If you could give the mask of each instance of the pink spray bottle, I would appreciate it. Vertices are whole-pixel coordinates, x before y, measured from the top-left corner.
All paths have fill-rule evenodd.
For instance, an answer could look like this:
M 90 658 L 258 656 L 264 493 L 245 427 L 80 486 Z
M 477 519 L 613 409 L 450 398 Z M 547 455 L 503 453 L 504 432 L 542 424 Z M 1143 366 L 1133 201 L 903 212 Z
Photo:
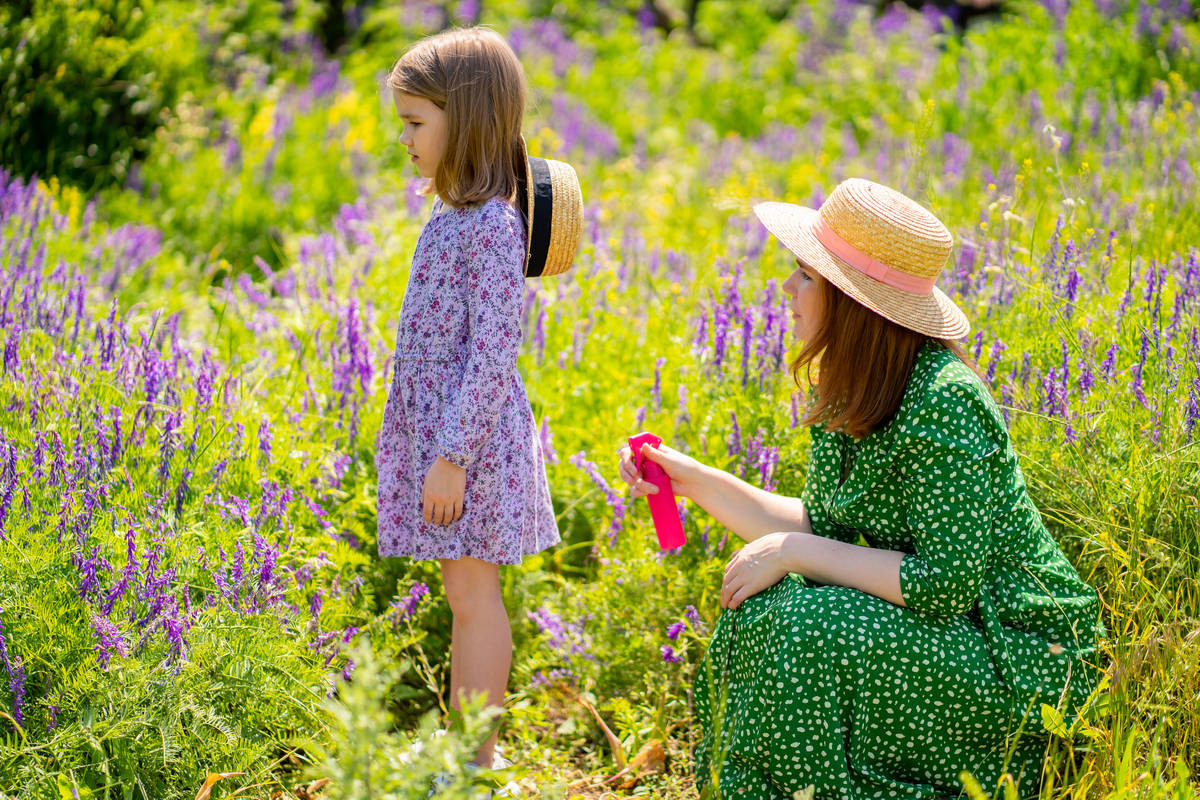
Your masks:
M 642 456 L 642 445 L 647 443 L 656 448 L 662 443 L 661 438 L 649 432 L 642 432 L 628 439 L 632 451 L 635 465 L 646 481 L 655 484 L 659 490 L 657 494 L 646 495 L 661 549 L 672 549 L 682 546 L 686 540 L 670 479 L 660 465 Z

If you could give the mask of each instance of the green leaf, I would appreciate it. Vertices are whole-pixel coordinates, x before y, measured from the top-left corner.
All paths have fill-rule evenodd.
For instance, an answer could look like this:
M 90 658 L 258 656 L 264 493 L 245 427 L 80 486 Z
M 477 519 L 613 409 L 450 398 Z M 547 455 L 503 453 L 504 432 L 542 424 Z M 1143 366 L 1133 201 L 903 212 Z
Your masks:
M 86 787 L 80 787 L 73 779 L 62 773 L 57 774 L 57 785 L 60 797 L 60 800 L 91 800 L 94 796 L 92 790 Z
M 1067 738 L 1068 732 L 1061 713 L 1056 709 L 1046 704 L 1041 704 L 1041 716 L 1044 729 L 1053 735 L 1062 738 Z

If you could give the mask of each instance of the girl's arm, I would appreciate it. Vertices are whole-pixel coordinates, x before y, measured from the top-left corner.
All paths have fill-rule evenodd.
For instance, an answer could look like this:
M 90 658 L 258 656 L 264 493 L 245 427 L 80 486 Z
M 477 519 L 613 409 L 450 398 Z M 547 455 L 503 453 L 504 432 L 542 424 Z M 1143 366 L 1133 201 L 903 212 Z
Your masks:
M 499 204 L 487 203 L 479 211 L 466 242 L 468 249 L 466 274 L 461 277 L 467 284 L 467 312 L 469 331 L 466 366 L 461 384 L 452 388 L 453 399 L 446 405 L 436 437 L 436 453 L 450 463 L 465 468 L 477 457 L 512 389 L 522 337 L 520 319 L 524 288 L 524 233 L 518 215 L 506 213 Z
M 678 495 L 689 498 L 744 541 L 751 542 L 767 534 L 783 530 L 811 532 L 809 516 L 801 500 L 771 493 L 751 485 L 726 472 L 705 465 L 664 445 L 656 449 L 645 445 L 642 454 L 660 465 L 671 479 L 673 491 Z M 657 492 L 657 487 L 644 480 L 634 465 L 630 448 L 625 447 L 620 450 L 620 476 L 632 486 L 631 495 L 636 498 Z

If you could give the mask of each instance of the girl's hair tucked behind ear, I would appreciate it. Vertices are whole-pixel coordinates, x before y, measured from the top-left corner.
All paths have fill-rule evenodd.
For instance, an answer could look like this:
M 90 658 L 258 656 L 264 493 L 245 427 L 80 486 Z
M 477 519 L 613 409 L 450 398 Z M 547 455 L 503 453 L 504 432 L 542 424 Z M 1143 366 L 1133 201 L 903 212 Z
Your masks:
M 476 204 L 497 196 L 513 201 L 525 172 L 524 153 L 520 137 L 527 92 L 523 69 L 513 50 L 499 34 L 486 28 L 474 27 L 448 30 L 419 40 L 396 62 L 386 83 L 391 89 L 431 101 L 446 113 L 447 145 L 432 186 L 447 204 L 457 206 Z

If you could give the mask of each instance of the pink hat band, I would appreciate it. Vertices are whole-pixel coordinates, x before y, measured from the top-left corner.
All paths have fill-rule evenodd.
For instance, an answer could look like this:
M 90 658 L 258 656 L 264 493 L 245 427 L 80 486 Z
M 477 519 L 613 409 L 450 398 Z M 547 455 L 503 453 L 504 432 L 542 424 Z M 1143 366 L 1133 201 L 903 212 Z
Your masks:
M 900 290 L 916 294 L 929 294 L 936 284 L 936 277 L 925 278 L 895 269 L 875 259 L 853 246 L 834 231 L 818 213 L 812 229 L 815 236 L 826 249 L 851 266 L 869 277 Z

